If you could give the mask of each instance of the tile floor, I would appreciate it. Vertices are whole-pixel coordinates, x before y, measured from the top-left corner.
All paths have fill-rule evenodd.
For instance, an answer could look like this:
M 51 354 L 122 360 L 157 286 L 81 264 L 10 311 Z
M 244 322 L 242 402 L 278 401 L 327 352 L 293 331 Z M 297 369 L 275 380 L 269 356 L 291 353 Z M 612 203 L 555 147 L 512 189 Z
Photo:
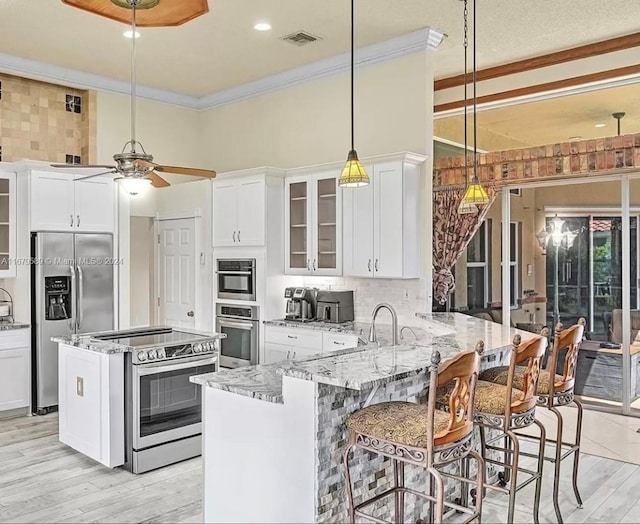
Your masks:
M 109 470 L 60 443 L 57 437 L 57 413 L 41 417 L 28 417 L 0 420 L 0 523 L 37 522 L 122 522 L 187 523 L 202 522 L 202 460 L 198 458 L 141 475 L 133 475 L 120 469 Z M 583 452 L 580 461 L 579 485 L 584 501 L 583 509 L 576 508 L 570 481 L 571 463 L 563 463 L 561 479 L 561 505 L 565 523 L 631 523 L 640 521 L 640 434 L 636 433 L 640 420 L 585 409 Z M 489 490 L 483 513 L 483 523 L 506 522 L 507 498 Z M 546 463 L 542 493 L 541 522 L 557 522 L 551 501 L 553 467 Z M 533 485 L 518 493 L 515 518 L 515 523 L 531 523 L 532 517 Z M 572 420 L 576 408 L 563 408 L 569 432 L 576 425 Z M 539 417 L 548 422 L 549 416 L 541 408 Z

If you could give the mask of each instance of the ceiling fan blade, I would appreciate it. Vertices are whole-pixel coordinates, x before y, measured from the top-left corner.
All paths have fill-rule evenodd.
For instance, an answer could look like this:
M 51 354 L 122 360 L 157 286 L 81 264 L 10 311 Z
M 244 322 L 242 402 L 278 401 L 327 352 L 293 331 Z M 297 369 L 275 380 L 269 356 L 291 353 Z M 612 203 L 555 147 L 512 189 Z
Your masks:
M 155 188 L 161 188 L 170 186 L 169 182 L 168 182 L 156 173 L 152 171 L 143 177 L 151 180 L 151 185 Z
M 118 172 L 114 170 L 110 170 L 110 171 L 103 172 L 86 176 L 74 179 L 74 182 L 89 179 L 107 174 L 110 174 Z
M 191 168 L 176 166 L 159 165 L 155 165 L 154 168 L 157 171 L 163 173 L 169 173 L 201 177 L 212 178 L 216 178 L 216 171 L 212 170 L 203 169 Z
M 92 165 L 72 164 L 51 164 L 51 167 L 58 168 L 98 168 L 115 169 L 115 166 L 111 165 Z

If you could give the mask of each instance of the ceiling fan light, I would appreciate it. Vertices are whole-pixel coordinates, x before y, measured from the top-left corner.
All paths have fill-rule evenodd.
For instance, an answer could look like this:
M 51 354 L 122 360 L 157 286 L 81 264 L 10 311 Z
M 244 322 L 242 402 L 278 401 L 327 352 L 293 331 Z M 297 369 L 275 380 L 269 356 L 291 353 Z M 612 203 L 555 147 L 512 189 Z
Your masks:
M 348 155 L 348 157 L 338 182 L 338 187 L 349 188 L 361 187 L 364 186 L 369 185 L 370 181 L 369 177 L 364 167 L 358 158 L 357 152 L 355 150 L 351 150 Z
M 134 32 L 131 30 L 127 30 L 123 32 L 123 36 L 126 38 L 132 39 L 134 35 Z M 140 38 L 141 34 L 139 33 L 141 32 L 135 31 L 135 37 L 136 39 Z
M 125 177 L 118 180 L 122 186 L 123 186 L 124 190 L 132 196 L 136 196 L 145 192 L 149 188 L 152 181 L 148 178 L 134 177 Z

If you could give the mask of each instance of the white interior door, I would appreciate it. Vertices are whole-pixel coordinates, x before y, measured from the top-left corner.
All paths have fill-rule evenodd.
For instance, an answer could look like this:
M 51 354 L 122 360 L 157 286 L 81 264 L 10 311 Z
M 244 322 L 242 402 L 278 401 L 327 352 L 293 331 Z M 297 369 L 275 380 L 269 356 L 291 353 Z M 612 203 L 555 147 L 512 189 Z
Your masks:
M 198 269 L 196 257 L 196 230 L 194 217 L 189 219 L 164 220 L 158 221 L 159 244 L 158 248 L 159 290 L 159 318 L 160 324 L 176 327 L 195 328 L 196 295 L 195 290 L 196 274 Z

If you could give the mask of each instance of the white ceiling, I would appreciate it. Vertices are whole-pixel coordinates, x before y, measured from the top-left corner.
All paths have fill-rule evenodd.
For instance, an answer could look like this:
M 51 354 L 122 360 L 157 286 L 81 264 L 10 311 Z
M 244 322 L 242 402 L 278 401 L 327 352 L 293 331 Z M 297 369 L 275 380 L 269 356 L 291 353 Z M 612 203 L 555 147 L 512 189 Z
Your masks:
M 345 0 L 209 0 L 210 12 L 180 27 L 140 29 L 142 36 L 137 42 L 138 79 L 141 84 L 195 96 L 202 96 L 348 51 L 350 2 Z M 478 68 L 495 65 L 635 32 L 640 18 L 640 2 L 636 0 L 492 0 L 478 5 Z M 67 6 L 58 0 L 0 0 L 0 52 L 121 80 L 129 80 L 131 41 L 122 37 L 126 25 Z M 357 0 L 356 5 L 356 47 L 373 44 L 430 26 L 449 36 L 434 55 L 436 76 L 443 77 L 462 72 L 462 3 L 458 0 Z M 302 48 L 280 41 L 279 37 L 303 29 L 323 39 Z M 274 27 L 270 32 L 256 32 L 252 26 L 263 19 Z

